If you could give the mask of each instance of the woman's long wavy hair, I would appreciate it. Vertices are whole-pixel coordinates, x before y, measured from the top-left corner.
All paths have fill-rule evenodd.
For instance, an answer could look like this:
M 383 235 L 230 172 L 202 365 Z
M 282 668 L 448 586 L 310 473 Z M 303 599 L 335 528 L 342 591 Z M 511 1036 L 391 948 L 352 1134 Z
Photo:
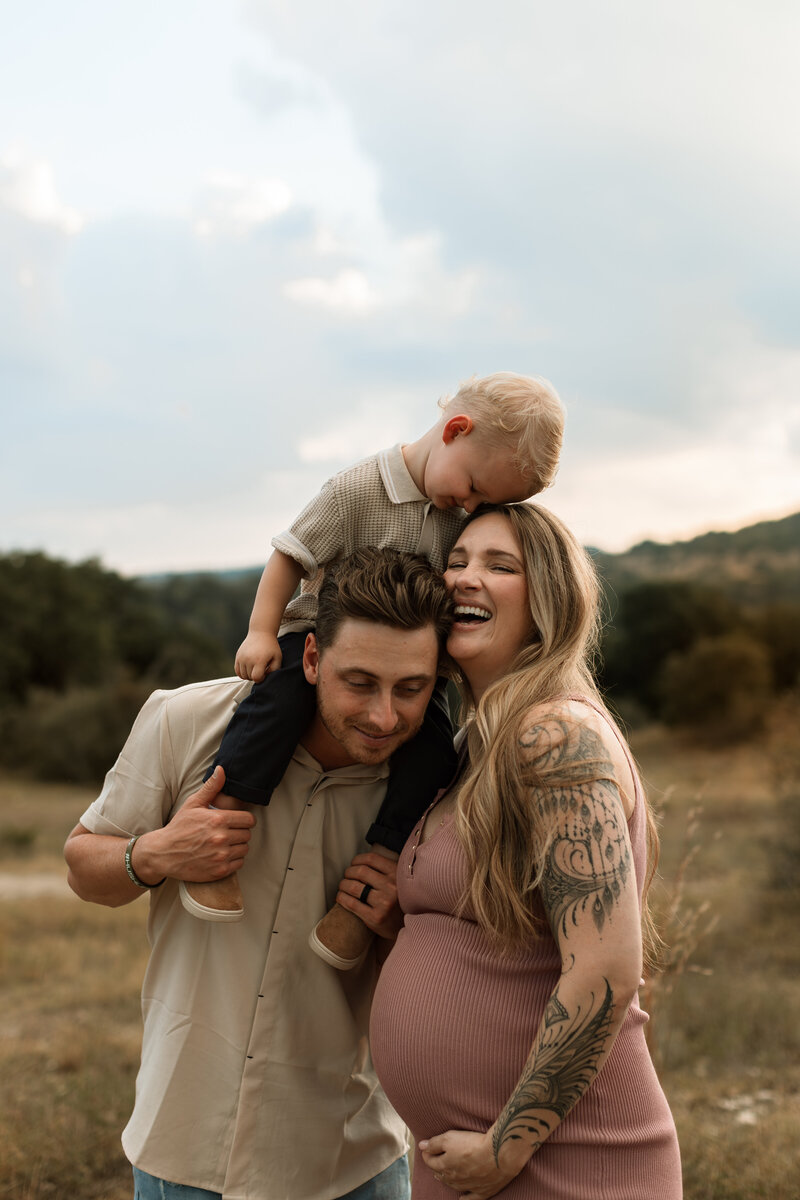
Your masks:
M 533 900 L 542 875 L 551 833 L 542 825 L 530 793 L 532 787 L 550 787 L 571 782 L 554 768 L 535 771 L 522 761 L 518 747 L 524 719 L 532 706 L 576 695 L 588 697 L 608 711 L 592 675 L 600 630 L 600 591 L 594 564 L 566 526 L 550 512 L 536 504 L 481 505 L 466 523 L 497 512 L 508 520 L 519 545 L 524 564 L 532 623 L 530 639 L 520 650 L 507 673 L 490 685 L 475 706 L 466 681 L 460 680 L 466 703 L 475 712 L 468 731 L 469 766 L 458 790 L 456 827 L 470 867 L 470 884 L 463 901 L 499 948 L 510 951 L 543 931 Z M 646 959 L 653 959 L 658 940 L 646 903 L 646 894 L 658 861 L 658 837 L 653 814 L 647 804 L 648 865 L 643 906 L 643 937 Z

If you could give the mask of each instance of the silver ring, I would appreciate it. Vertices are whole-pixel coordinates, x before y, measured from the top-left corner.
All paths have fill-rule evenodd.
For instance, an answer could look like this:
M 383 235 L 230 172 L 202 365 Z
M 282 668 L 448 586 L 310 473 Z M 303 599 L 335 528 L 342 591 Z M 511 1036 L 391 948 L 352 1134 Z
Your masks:
M 359 897 L 360 902 L 364 904 L 368 904 L 368 897 L 370 893 L 373 889 L 373 886 L 368 883 L 364 885 Z

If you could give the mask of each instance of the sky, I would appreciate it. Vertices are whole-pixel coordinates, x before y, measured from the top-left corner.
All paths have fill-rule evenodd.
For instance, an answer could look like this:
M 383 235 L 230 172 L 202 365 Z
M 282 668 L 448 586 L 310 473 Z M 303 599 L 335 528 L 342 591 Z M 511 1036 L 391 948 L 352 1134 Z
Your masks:
M 558 5 L 520 0 L 142 0 L 0 0 L 0 552 L 37 549 L 72 562 L 94 556 L 122 574 L 254 566 L 329 475 L 374 450 L 418 437 L 438 419 L 437 401 L 472 376 L 507 370 L 549 378 L 565 402 L 567 427 L 559 479 L 541 498 L 589 545 L 619 552 L 641 540 L 676 541 L 710 529 L 731 529 L 800 510 L 800 9 L 793 0 L 566 0 Z

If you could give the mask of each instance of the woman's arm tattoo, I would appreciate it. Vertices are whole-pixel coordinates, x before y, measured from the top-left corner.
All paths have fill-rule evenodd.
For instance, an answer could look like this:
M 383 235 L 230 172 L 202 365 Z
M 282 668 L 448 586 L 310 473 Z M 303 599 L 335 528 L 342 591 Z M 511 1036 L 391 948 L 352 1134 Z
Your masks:
M 553 715 L 525 732 L 520 744 L 534 772 L 533 799 L 543 825 L 554 831 L 543 866 L 541 895 L 554 935 L 565 940 L 581 915 L 589 911 L 600 934 L 633 870 L 619 791 L 614 778 L 614 769 L 601 739 L 590 729 Z
M 496 1123 L 492 1134 L 495 1161 L 499 1164 L 499 1154 L 506 1141 L 525 1139 L 536 1151 L 555 1125 L 563 1119 L 585 1092 L 597 1074 L 599 1060 L 605 1050 L 614 1007 L 611 987 L 605 979 L 605 995 L 599 999 L 592 992 L 590 1005 L 585 1013 L 579 1008 L 571 1015 L 559 999 L 557 988 L 550 998 L 535 1047 L 520 1081 Z
M 546 840 L 539 891 L 555 938 L 565 960 L 566 944 L 587 913 L 601 935 L 633 871 L 624 813 L 612 762 L 601 738 L 590 727 L 551 713 L 525 732 L 520 740 L 533 801 Z M 611 984 L 604 978 L 604 994 L 589 990 L 581 1001 L 571 1000 L 573 1011 L 568 1010 L 557 987 L 549 1000 L 534 1047 L 518 1085 L 493 1128 L 493 1147 L 496 1162 L 506 1141 L 524 1139 L 535 1151 L 573 1107 L 595 1078 L 609 1042 L 615 1006 Z

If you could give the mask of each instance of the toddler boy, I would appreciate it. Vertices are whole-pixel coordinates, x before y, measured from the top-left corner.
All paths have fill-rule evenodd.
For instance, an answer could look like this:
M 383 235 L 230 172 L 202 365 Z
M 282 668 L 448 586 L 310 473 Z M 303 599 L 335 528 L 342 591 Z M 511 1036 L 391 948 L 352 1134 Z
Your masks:
M 314 627 L 317 595 L 324 565 L 363 546 L 384 547 L 425 555 L 436 569 L 443 570 L 465 514 L 480 504 L 521 501 L 548 487 L 555 478 L 563 435 L 564 413 L 558 394 L 546 380 L 502 372 L 463 384 L 454 397 L 441 403 L 441 419 L 416 441 L 374 455 L 331 477 L 290 528 L 272 540 L 274 550 L 260 580 L 247 635 L 236 655 L 236 673 L 256 684 L 232 718 L 211 771 L 221 763 L 226 773 L 225 793 L 216 800 L 220 806 L 266 805 L 315 711 L 314 689 L 304 679 L 301 662 L 306 633 Z M 421 731 L 394 756 L 385 802 L 366 837 L 373 849 L 396 859 L 414 823 L 453 774 L 455 763 L 449 714 L 443 684 L 432 699 Z M 311 947 L 334 966 L 344 970 L 360 962 L 372 935 L 357 917 L 336 905 L 311 934 Z M 181 884 L 182 903 L 199 918 L 214 920 L 238 920 L 244 911 L 236 875 L 215 882 Z

